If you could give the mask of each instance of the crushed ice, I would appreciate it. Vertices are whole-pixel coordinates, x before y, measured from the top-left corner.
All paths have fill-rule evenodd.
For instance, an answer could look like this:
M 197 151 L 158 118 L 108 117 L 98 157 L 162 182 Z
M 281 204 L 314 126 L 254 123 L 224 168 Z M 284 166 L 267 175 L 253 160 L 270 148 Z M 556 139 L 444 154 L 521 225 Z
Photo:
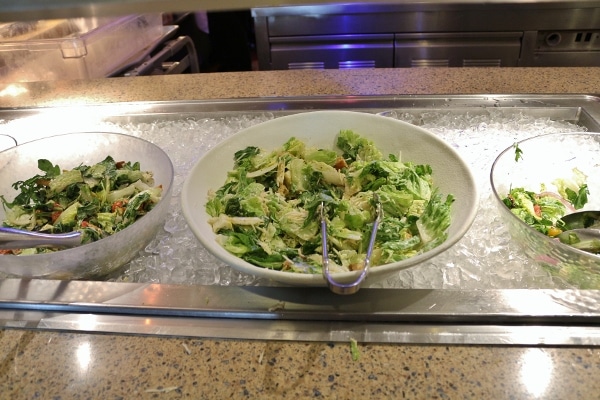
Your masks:
M 462 113 L 447 111 L 428 111 L 417 114 L 395 110 L 385 114 L 389 117 L 395 118 L 418 125 L 438 135 L 454 147 L 471 167 L 481 191 L 480 208 L 472 227 L 461 240 L 447 251 L 420 265 L 401 271 L 396 275 L 383 281 L 371 284 L 372 287 L 401 288 L 446 289 L 554 288 L 558 286 L 544 270 L 525 256 L 510 239 L 507 228 L 502 221 L 491 193 L 489 174 L 493 161 L 500 151 L 520 140 L 546 133 L 583 131 L 582 127 L 572 122 L 528 115 L 524 112 L 491 108 Z M 215 118 L 199 117 L 192 115 L 140 122 L 131 117 L 125 122 L 116 119 L 111 122 L 103 121 L 91 129 L 126 133 L 144 138 L 162 147 L 169 155 L 174 163 L 175 177 L 171 210 L 163 229 L 136 258 L 126 265 L 121 274 L 110 279 L 117 281 L 196 285 L 276 285 L 278 284 L 238 272 L 213 257 L 199 242 L 188 227 L 181 211 L 180 200 L 181 187 L 189 170 L 204 153 L 226 138 L 244 128 L 275 118 L 274 114 L 257 112 L 245 115 L 235 114 Z M 2 125 L 0 133 L 7 131 L 8 125 Z

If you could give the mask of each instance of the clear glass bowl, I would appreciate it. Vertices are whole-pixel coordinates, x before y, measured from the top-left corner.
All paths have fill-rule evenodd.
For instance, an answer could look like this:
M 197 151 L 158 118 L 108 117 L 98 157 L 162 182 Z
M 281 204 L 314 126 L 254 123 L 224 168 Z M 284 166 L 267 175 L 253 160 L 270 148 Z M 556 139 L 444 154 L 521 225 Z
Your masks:
M 109 155 L 120 161 L 140 161 L 141 170 L 153 171 L 156 186 L 162 184 L 163 192 L 161 200 L 150 212 L 128 227 L 104 239 L 77 247 L 50 253 L 23 256 L 5 255 L 0 256 L 0 272 L 10 277 L 41 277 L 51 279 L 96 279 L 106 276 L 132 259 L 155 235 L 164 223 L 170 204 L 174 173 L 171 161 L 165 152 L 157 146 L 145 140 L 124 134 L 97 132 L 86 132 L 53 136 L 22 144 L 0 152 L 0 193 L 10 202 L 18 193 L 12 186 L 15 181 L 27 179 L 40 172 L 37 166 L 38 159 L 47 159 L 65 169 L 71 169 L 82 164 L 90 165 L 103 160 Z M 5 220 L 5 210 L 0 206 L 0 221 Z
M 547 191 L 559 193 L 553 182 L 557 179 L 573 179 L 575 167 L 587 176 L 587 182 L 590 193 L 588 202 L 582 210 L 600 210 L 600 133 L 583 133 L 562 133 L 542 135 L 515 143 L 521 151 L 521 158 L 516 162 L 516 147 L 512 146 L 504 150 L 493 163 L 490 176 L 492 190 L 510 233 L 514 240 L 519 243 L 525 253 L 541 265 L 554 276 L 564 281 L 567 285 L 583 289 L 600 289 L 600 256 L 579 250 L 564 244 L 537 231 L 518 218 L 502 202 L 511 188 L 521 187 L 536 193 Z

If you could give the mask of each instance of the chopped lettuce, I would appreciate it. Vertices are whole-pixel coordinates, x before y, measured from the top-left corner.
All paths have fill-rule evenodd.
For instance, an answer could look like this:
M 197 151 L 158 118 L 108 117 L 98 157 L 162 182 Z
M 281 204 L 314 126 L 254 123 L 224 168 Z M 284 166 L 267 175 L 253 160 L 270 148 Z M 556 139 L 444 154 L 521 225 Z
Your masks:
M 450 195 L 444 199 L 440 194 L 435 193 L 427 204 L 421 216 L 417 219 L 415 223 L 424 246 L 428 248 L 434 247 L 442 243 L 447 237 L 446 233 L 450 225 L 451 220 L 450 216 L 451 206 L 454 201 L 454 197 Z
M 562 231 L 562 223 L 561 218 L 567 213 L 567 208 L 563 202 L 556 196 L 549 194 L 539 194 L 520 188 L 513 188 L 503 200 L 504 204 L 509 208 L 514 215 L 541 233 L 554 237 Z
M 573 179 L 557 179 L 553 182 L 558 189 L 559 194 L 573 205 L 575 209 L 580 209 L 587 203 L 589 192 L 586 182 L 587 176 L 582 172 L 576 168 L 573 171 Z
M 405 259 L 427 251 L 445 241 L 450 221 L 450 211 L 454 198 L 450 195 L 444 197 L 434 189 L 431 166 L 402 162 L 394 155 L 385 158 L 373 142 L 350 130 L 342 130 L 336 138 L 337 149 L 312 148 L 296 138 L 291 138 L 278 148 L 267 151 L 252 146 L 234 153 L 234 170 L 229 171 L 223 186 L 210 191 L 205 206 L 218 242 L 229 252 L 257 266 L 298 273 L 322 273 L 319 206 L 325 204 L 331 271 L 336 272 L 362 268 L 376 212 L 373 196 L 378 195 L 384 217 L 381 222 L 372 256 L 372 265 L 376 266 Z
M 350 130 L 341 130 L 337 138 L 337 147 L 343 152 L 343 156 L 348 162 L 359 161 L 369 161 L 378 160 L 383 158 L 382 154 L 371 141 Z
M 556 187 L 558 193 L 549 192 L 545 190 L 545 185 L 541 186 L 544 190 L 540 193 L 535 193 L 520 187 L 511 189 L 508 194 L 502 201 L 510 209 L 513 214 L 536 230 L 551 237 L 558 237 L 566 228 L 562 219 L 570 210 L 582 208 L 588 201 L 589 190 L 586 181 L 588 177 L 575 167 L 572 178 L 558 178 L 552 182 Z
M 141 170 L 138 162 L 117 162 L 109 156 L 100 162 L 90 166 L 80 165 L 70 170 L 61 170 L 59 166 L 44 159 L 38 160 L 38 167 L 42 173 L 36 175 L 24 181 L 17 181 L 11 186 L 19 192 L 12 202 L 1 197 L 6 214 L 3 226 L 53 233 L 76 231 L 82 232 L 82 242 L 86 243 L 98 240 L 126 228 L 148 212 L 159 202 L 162 195 L 162 186 L 154 186 L 153 173 Z M 12 254 L 34 254 L 38 252 L 49 252 L 57 249 L 15 249 Z

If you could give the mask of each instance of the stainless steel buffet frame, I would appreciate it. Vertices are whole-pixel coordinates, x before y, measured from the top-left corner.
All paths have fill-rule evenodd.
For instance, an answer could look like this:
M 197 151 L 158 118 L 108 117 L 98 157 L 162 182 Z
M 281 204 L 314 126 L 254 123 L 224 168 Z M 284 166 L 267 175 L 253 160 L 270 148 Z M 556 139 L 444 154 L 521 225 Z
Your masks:
M 0 327 L 7 328 L 159 335 L 239 339 L 322 341 L 348 341 L 394 343 L 559 345 L 600 345 L 600 290 L 577 290 L 499 289 L 477 290 L 379 289 L 366 288 L 351 296 L 335 295 L 325 288 L 234 286 L 191 286 L 158 284 L 30 279 L 0 279 Z M 272 112 L 278 115 L 318 109 L 348 109 L 376 112 L 392 109 L 414 112 L 426 110 L 470 111 L 483 108 L 522 109 L 531 114 L 572 121 L 591 131 L 600 131 L 600 97 L 591 95 L 481 95 L 477 96 L 361 96 L 223 100 L 182 102 L 134 103 L 86 106 L 91 108 L 119 110 L 119 116 L 144 115 L 177 118 L 190 114 L 215 116 L 235 113 Z M 55 109 L 0 109 L 0 120 L 14 119 L 56 110 Z

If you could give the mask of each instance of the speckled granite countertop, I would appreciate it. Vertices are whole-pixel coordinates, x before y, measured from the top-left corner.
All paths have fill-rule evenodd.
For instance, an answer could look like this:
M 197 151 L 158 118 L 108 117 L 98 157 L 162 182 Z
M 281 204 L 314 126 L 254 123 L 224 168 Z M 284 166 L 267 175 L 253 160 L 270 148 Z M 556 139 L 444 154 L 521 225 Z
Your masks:
M 182 100 L 257 97 L 334 95 L 430 94 L 501 94 L 524 93 L 600 93 L 600 67 L 594 68 L 531 68 L 525 69 L 509 68 L 495 69 L 475 68 L 463 69 L 453 68 L 357 70 L 316 70 L 272 71 L 164 76 L 106 79 L 87 81 L 72 81 L 42 82 L 27 84 L 16 84 L 0 87 L 0 105 L 4 107 L 36 105 L 79 104 L 83 102 L 98 102 L 160 100 Z
M 74 333 L 13 329 L 0 330 L 0 399 L 127 399 L 131 398 L 192 399 L 215 398 L 421 398 L 425 399 L 544 398 L 597 398 L 600 391 L 600 349 L 583 347 L 469 346 L 359 344 L 360 359 L 353 361 L 348 344 L 229 340 Z M 600 94 L 600 68 L 574 68 L 486 69 L 465 69 L 360 70 L 338 71 L 280 71 L 105 79 L 90 81 L 69 81 L 0 85 L 0 107 L 39 106 L 124 101 L 209 99 L 227 98 L 329 95 L 474 94 L 553 93 Z

